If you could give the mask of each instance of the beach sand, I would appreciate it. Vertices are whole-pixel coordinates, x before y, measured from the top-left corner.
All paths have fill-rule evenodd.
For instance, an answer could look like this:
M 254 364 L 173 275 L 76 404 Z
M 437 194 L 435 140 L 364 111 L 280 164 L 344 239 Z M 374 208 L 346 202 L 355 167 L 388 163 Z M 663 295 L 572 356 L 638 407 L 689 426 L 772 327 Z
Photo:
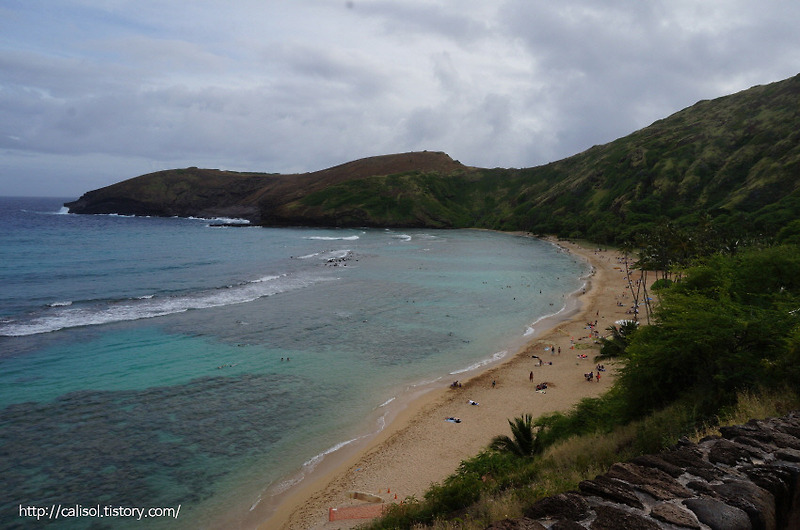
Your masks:
M 461 388 L 449 388 L 451 381 L 415 400 L 363 449 L 332 471 L 299 488 L 281 503 L 271 517 L 260 525 L 259 529 L 326 530 L 348 528 L 365 523 L 363 519 L 328 522 L 329 508 L 365 504 L 348 498 L 347 492 L 358 491 L 379 495 L 388 502 L 399 502 L 412 494 L 419 500 L 432 483 L 440 482 L 455 471 L 461 461 L 478 454 L 499 434 L 510 434 L 508 420 L 529 413 L 536 417 L 546 413 L 568 410 L 582 398 L 599 395 L 608 389 L 615 377 L 610 365 L 599 381 L 587 382 L 583 374 L 596 370 L 593 358 L 600 350 L 587 324 L 597 322 L 596 328 L 602 335 L 608 326 L 627 318 L 631 300 L 624 277 L 624 268 L 618 261 L 620 255 L 613 251 L 597 251 L 568 242 L 558 241 L 560 247 L 589 261 L 594 269 L 583 292 L 579 292 L 563 313 L 536 323 L 534 336 L 517 354 L 502 363 L 461 382 Z M 543 393 L 535 390 L 537 384 L 547 381 L 548 387 Z M 445 422 L 446 417 L 460 417 L 461 423 Z M 544 349 L 555 345 L 555 352 Z M 471 406 L 470 400 L 480 403 Z

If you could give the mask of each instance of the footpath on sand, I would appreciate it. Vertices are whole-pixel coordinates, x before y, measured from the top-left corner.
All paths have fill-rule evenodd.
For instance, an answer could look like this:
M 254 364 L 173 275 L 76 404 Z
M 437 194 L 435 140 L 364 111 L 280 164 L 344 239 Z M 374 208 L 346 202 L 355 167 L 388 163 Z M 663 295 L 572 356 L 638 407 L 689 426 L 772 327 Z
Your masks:
M 347 507 L 364 505 L 362 501 L 349 498 L 348 493 L 356 491 L 379 495 L 387 502 L 400 502 L 411 495 L 420 500 L 431 483 L 440 482 L 455 471 L 461 461 L 477 454 L 488 446 L 494 436 L 510 432 L 507 420 L 528 413 L 535 417 L 555 411 L 566 411 L 583 398 L 599 395 L 609 388 L 614 379 L 613 367 L 607 372 L 597 372 L 593 358 L 598 353 L 597 336 L 615 322 L 630 318 L 631 297 L 628 291 L 621 255 L 614 251 L 593 250 L 569 242 L 557 241 L 561 248 L 587 260 L 593 268 L 584 290 L 578 293 L 573 308 L 537 324 L 536 334 L 523 348 L 507 361 L 465 381 L 459 386 L 437 389 L 416 400 L 361 452 L 327 475 L 318 479 L 284 501 L 269 520 L 259 528 L 313 529 L 330 530 L 363 524 L 363 519 L 329 521 L 332 507 L 347 514 Z M 358 513 L 378 514 L 373 508 Z M 588 380 L 588 372 L 602 375 Z M 449 418 L 462 421 L 444 421 Z

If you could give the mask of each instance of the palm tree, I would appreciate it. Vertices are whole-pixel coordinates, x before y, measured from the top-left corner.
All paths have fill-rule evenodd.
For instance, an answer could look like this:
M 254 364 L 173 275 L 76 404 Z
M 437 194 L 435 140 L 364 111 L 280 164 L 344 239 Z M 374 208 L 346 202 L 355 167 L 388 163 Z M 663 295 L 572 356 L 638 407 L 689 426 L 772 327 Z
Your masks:
M 601 345 L 600 354 L 594 358 L 594 362 L 626 356 L 626 350 L 631 341 L 632 337 L 639 327 L 635 321 L 629 320 L 624 322 L 619 327 L 612 325 L 606 329 L 611 333 L 610 338 L 606 337 L 601 338 Z
M 494 438 L 491 443 L 490 448 L 497 451 L 504 452 L 508 452 L 523 457 L 529 457 L 541 452 L 541 445 L 538 440 L 533 428 L 532 417 L 529 413 L 524 415 L 513 420 L 508 420 L 511 430 L 513 438 L 505 435 L 499 435 Z

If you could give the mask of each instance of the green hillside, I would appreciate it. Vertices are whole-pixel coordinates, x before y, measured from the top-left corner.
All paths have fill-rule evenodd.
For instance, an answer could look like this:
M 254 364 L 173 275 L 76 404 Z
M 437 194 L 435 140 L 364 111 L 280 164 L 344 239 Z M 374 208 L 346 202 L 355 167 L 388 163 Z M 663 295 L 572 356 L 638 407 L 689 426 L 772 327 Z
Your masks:
M 674 220 L 680 225 L 696 224 L 701 215 L 707 214 L 720 229 L 744 228 L 753 233 L 773 234 L 799 216 L 800 210 L 800 75 L 785 81 L 752 88 L 734 95 L 698 103 L 633 134 L 553 164 L 531 170 L 533 182 L 548 181 L 554 187 L 543 193 L 538 193 L 526 202 L 528 213 L 520 215 L 519 222 L 533 231 L 580 235 L 597 240 L 615 240 L 642 229 L 662 218 Z M 525 191 L 540 189 L 535 183 Z

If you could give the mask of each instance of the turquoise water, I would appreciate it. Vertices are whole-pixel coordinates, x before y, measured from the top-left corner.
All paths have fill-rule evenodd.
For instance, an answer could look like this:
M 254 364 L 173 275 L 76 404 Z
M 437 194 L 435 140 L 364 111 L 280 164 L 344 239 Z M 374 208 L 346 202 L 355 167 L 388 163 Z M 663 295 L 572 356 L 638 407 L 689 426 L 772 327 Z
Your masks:
M 205 220 L 66 215 L 59 199 L 0 199 L 0 452 L 0 491 L 4 491 L 0 527 L 26 526 L 18 505 L 116 505 L 146 507 L 182 505 L 178 525 L 192 528 L 214 511 L 247 512 L 251 507 L 305 475 L 335 449 L 383 427 L 384 416 L 394 400 L 425 382 L 445 385 L 473 368 L 512 354 L 537 318 L 560 310 L 565 294 L 579 289 L 586 266 L 547 243 L 518 236 L 476 231 L 213 228 Z M 46 523 L 57 528 L 109 524 L 109 520 L 75 519 Z M 176 521 L 152 519 L 136 527 L 175 527 Z

